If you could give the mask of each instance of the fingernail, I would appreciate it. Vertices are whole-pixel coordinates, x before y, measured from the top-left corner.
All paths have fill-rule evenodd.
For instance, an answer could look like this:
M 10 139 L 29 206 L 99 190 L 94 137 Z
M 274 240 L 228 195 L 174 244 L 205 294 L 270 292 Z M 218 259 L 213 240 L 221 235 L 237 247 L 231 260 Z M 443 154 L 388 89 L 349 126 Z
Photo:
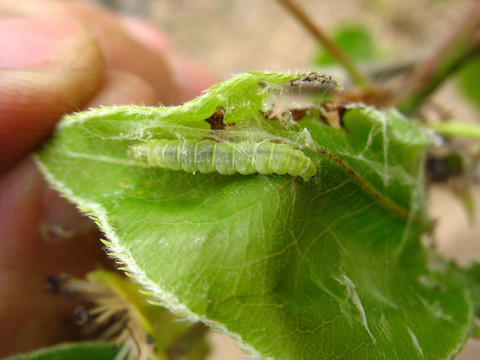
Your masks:
M 1 67 L 15 69 L 45 67 L 53 64 L 58 57 L 64 46 L 66 41 L 74 36 L 79 30 L 79 23 L 68 19 L 26 18 L 1 19 L 0 22 L 0 65 Z
M 0 171 L 11 166 L 42 142 L 51 132 L 59 118 L 64 114 L 78 109 L 95 93 L 102 81 L 104 64 L 101 50 L 94 34 L 87 25 L 75 20 L 56 18 L 20 18 L 0 20 L 0 114 Z

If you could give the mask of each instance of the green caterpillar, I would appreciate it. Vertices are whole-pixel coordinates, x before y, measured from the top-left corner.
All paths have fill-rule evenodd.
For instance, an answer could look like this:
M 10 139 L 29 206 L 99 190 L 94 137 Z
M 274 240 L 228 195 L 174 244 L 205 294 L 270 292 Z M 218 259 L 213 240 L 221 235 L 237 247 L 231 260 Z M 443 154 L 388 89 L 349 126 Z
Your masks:
M 160 140 L 151 140 L 130 146 L 127 152 L 129 157 L 135 161 L 145 163 L 153 167 L 159 167 L 174 170 L 181 170 L 193 173 L 197 172 L 206 173 L 218 172 L 224 175 L 232 175 L 238 172 L 243 175 L 258 173 L 263 174 L 288 174 L 292 176 L 301 176 L 307 183 L 316 173 L 316 168 L 311 159 L 301 151 L 285 144 L 279 144 L 268 141 L 263 141 L 258 143 L 251 141 L 245 141 L 236 143 L 227 141 L 217 142 L 210 140 L 176 140 L 162 139 Z

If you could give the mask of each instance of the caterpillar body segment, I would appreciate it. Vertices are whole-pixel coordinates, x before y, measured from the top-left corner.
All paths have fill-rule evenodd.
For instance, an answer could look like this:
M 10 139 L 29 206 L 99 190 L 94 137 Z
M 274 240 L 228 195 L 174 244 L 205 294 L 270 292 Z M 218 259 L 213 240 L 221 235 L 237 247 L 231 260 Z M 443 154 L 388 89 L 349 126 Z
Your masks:
M 271 174 L 288 174 L 292 176 L 301 176 L 306 183 L 316 172 L 316 168 L 310 158 L 301 151 L 285 144 L 279 144 L 268 141 L 258 143 L 251 141 L 245 141 L 236 143 L 227 141 L 217 142 L 210 140 L 196 140 L 190 139 L 184 140 L 156 139 L 133 145 L 129 147 L 127 152 L 129 157 L 136 161 L 148 164 L 153 167 L 159 167 L 174 170 L 182 170 L 193 173 L 198 171 L 202 173 L 218 172 L 224 175 L 231 175 L 238 173 L 245 175 L 258 173 L 266 175 Z

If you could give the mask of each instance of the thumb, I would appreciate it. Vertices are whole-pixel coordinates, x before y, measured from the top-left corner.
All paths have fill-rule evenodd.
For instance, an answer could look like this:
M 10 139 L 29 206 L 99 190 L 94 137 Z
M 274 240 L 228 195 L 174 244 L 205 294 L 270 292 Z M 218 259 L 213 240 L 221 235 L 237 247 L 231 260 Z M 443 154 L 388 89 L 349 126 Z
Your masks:
M 8 168 L 34 149 L 50 134 L 59 118 L 64 114 L 80 108 L 93 94 L 101 83 L 103 70 L 103 61 L 100 48 L 92 32 L 83 24 L 74 20 L 59 18 L 19 18 L 0 20 L 0 84 L 0 173 Z

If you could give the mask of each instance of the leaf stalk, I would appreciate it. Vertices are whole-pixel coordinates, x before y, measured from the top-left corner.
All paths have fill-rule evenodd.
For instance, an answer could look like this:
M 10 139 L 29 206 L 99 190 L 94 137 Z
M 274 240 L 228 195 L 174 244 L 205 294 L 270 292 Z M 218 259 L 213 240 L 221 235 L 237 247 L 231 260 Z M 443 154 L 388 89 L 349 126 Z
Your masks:
M 475 1 L 471 9 L 452 36 L 444 43 L 439 48 L 432 57 L 414 67 L 413 73 L 406 91 L 401 95 L 397 101 L 397 106 L 400 111 L 407 115 L 414 113 L 428 97 L 428 96 L 463 64 L 473 56 L 480 53 L 480 1 Z

